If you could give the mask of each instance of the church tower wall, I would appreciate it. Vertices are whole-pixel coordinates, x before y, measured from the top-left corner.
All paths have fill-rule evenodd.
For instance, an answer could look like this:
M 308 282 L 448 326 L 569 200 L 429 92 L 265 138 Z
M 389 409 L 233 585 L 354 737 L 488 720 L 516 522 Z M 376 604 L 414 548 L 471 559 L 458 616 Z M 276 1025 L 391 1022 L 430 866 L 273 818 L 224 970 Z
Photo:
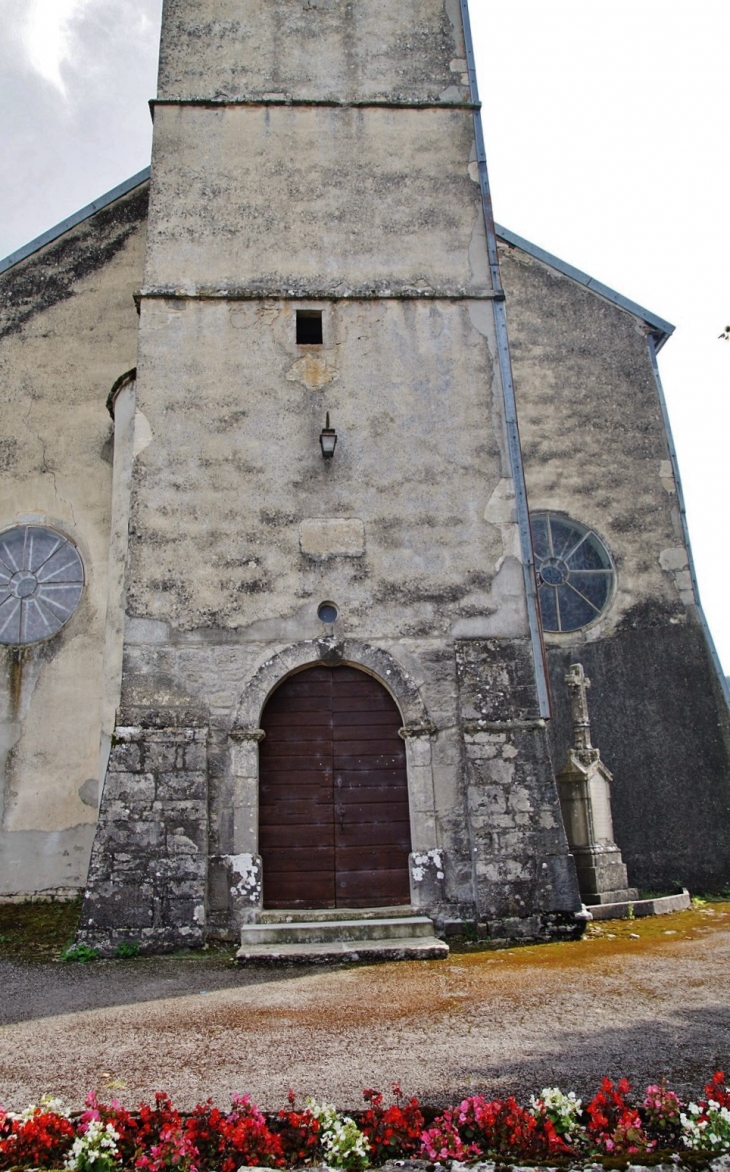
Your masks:
M 159 99 L 156 103 L 147 261 L 141 297 L 136 404 L 151 437 L 132 472 L 125 644 L 121 704 L 82 921 L 83 937 L 105 947 L 132 934 L 147 948 L 199 942 L 210 932 L 229 934 L 261 905 L 257 852 L 257 725 L 266 696 L 251 683 L 265 677 L 268 689 L 307 664 L 344 662 L 373 673 L 391 692 L 404 718 L 414 857 L 445 860 L 426 893 L 420 888 L 425 862 L 413 867 L 412 898 L 443 922 L 481 922 L 494 932 L 540 936 L 573 926 L 580 900 L 562 824 L 536 682 L 515 496 L 493 305 L 501 295 L 489 262 L 460 4 L 448 0 L 350 5 L 338 0 L 209 0 L 204 4 L 167 0 L 163 23 Z M 333 459 L 323 460 L 318 438 L 328 413 L 338 439 Z M 298 314 L 321 323 L 321 338 L 298 337 Z M 336 622 L 321 622 L 317 608 L 326 601 L 337 608 Z M 413 697 L 421 717 L 408 720 Z

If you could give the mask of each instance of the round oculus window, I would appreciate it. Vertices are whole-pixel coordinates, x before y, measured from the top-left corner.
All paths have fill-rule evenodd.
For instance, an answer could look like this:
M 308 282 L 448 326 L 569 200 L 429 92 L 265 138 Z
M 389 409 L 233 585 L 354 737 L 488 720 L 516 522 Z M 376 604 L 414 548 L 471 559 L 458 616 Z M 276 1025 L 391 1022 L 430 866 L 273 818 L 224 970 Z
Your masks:
M 540 513 L 530 516 L 540 605 L 543 629 L 548 632 L 570 632 L 589 625 L 604 611 L 611 597 L 615 581 L 615 570 L 609 554 L 600 538 L 591 530 L 574 521 L 548 513 Z
M 318 618 L 325 623 L 334 623 L 338 616 L 338 611 L 336 606 L 330 602 L 323 602 L 318 608 Z
M 55 531 L 37 525 L 27 525 L 0 532 L 0 643 L 7 645 L 26 645 L 46 639 L 61 629 L 74 613 L 80 599 L 84 582 L 84 573 L 80 555 L 71 541 Z

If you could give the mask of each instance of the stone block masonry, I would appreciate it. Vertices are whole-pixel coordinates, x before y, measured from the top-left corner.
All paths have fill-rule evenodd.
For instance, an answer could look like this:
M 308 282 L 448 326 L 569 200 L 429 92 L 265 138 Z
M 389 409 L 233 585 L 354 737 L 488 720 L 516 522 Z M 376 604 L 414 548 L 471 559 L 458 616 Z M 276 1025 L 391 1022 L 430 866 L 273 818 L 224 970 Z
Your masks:
M 134 939 L 142 952 L 199 946 L 205 941 L 208 852 L 208 796 L 207 729 L 192 727 L 145 728 L 119 727 L 111 753 L 81 919 L 78 941 L 97 947 L 103 955 L 110 955 L 123 940 Z
M 471 640 L 456 643 L 457 671 L 465 751 L 467 816 L 472 842 L 474 886 L 478 921 L 491 936 L 535 938 L 580 934 L 583 924 L 575 918 L 581 907 L 574 862 L 569 853 L 547 741 L 546 722 L 539 718 L 530 650 L 527 641 Z

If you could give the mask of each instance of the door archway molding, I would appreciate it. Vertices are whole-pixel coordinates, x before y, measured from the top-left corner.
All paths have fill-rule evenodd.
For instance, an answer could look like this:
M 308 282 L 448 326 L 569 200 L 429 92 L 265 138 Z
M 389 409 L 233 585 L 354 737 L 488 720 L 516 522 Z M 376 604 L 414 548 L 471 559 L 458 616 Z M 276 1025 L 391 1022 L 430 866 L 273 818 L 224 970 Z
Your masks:
M 405 743 L 412 846 L 413 854 L 421 859 L 427 855 L 442 854 L 436 814 L 433 747 L 437 732 L 414 680 L 388 651 L 357 640 L 327 640 L 306 640 L 283 648 L 266 660 L 243 687 L 228 734 L 228 764 L 233 815 L 231 860 L 249 859 L 260 868 L 258 835 L 259 743 L 264 734 L 260 727 L 261 716 L 267 700 L 282 681 L 299 670 L 319 664 L 351 666 L 375 677 L 392 696 L 399 708 L 403 721 L 400 733 Z M 433 892 L 419 886 L 419 869 L 415 868 L 416 879 L 412 881 L 412 901 L 415 907 L 433 902 Z M 249 914 L 255 913 L 259 904 L 249 883 L 245 900 Z M 255 891 L 260 895 L 260 881 Z
M 282 649 L 263 663 L 242 690 L 231 730 L 234 736 L 257 728 L 267 699 L 286 677 L 300 669 L 321 663 L 328 664 L 343 663 L 371 674 L 389 691 L 398 705 L 403 719 L 406 738 L 413 736 L 435 736 L 437 731 L 430 719 L 424 702 L 413 679 L 390 653 L 385 650 L 357 640 L 308 640 Z

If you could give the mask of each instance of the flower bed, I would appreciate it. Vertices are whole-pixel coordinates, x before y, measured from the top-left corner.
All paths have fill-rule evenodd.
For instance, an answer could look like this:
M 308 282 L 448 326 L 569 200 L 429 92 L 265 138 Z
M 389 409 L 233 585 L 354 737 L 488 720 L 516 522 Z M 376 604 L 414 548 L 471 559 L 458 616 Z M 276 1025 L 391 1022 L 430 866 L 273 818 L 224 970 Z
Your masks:
M 585 1104 L 573 1094 L 547 1087 L 525 1107 L 512 1097 L 494 1101 L 477 1094 L 438 1114 L 393 1087 L 393 1101 L 387 1104 L 379 1091 L 365 1090 L 363 1111 L 344 1116 L 332 1106 L 309 1100 L 299 1109 L 291 1091 L 288 1105 L 275 1114 L 264 1115 L 245 1094 L 234 1098 L 229 1112 L 222 1112 L 209 1101 L 183 1114 L 164 1093 L 132 1113 L 117 1102 L 102 1103 L 92 1091 L 81 1114 L 70 1117 L 59 1101 L 46 1097 L 19 1115 L 0 1110 L 0 1171 L 17 1168 L 64 1169 L 73 1172 L 114 1172 L 118 1169 L 139 1169 L 143 1172 L 235 1172 L 245 1166 L 284 1168 L 323 1163 L 333 1168 L 359 1170 L 391 1160 L 419 1158 L 435 1164 L 491 1160 L 503 1163 L 564 1164 L 593 1161 L 616 1163 L 656 1163 L 663 1158 L 699 1164 L 730 1152 L 730 1095 L 723 1072 L 714 1074 L 698 1102 L 685 1104 L 663 1084 L 649 1086 L 641 1099 L 632 1099 L 629 1082 L 604 1079 L 598 1092 Z

